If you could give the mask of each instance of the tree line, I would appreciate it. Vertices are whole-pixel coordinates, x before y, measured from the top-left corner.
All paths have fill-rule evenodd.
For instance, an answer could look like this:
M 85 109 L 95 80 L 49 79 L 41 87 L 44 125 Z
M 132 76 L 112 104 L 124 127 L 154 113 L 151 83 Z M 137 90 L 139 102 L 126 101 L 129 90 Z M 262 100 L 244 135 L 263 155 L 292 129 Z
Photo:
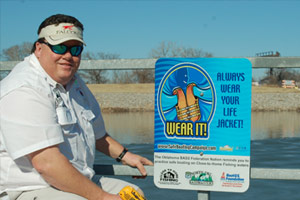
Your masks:
M 83 78 L 87 83 L 93 83 L 97 84 L 102 83 L 154 83 L 154 69 L 123 70 L 113 70 L 113 72 L 108 70 L 98 69 L 95 70 L 79 70 L 79 72 Z M 177 45 L 177 43 L 173 42 L 162 41 L 157 47 L 152 49 L 149 54 L 149 58 L 176 57 L 190 58 L 205 57 L 213 57 L 213 53 L 206 52 L 199 48 L 193 48 L 181 46 Z M 281 80 L 294 80 L 299 83 L 300 79 L 300 75 L 299 71 L 288 69 L 272 69 L 272 73 L 268 70 L 260 82 L 267 84 L 277 85 L 281 84 Z M 23 60 L 26 56 L 30 55 L 33 43 L 27 42 L 21 43 L 23 44 L 13 46 L 9 48 L 3 50 L 0 54 L 1 60 L 10 61 L 19 61 Z M 120 59 L 120 55 L 115 53 L 111 53 L 99 52 L 95 53 L 87 51 L 82 53 L 82 60 L 99 60 Z

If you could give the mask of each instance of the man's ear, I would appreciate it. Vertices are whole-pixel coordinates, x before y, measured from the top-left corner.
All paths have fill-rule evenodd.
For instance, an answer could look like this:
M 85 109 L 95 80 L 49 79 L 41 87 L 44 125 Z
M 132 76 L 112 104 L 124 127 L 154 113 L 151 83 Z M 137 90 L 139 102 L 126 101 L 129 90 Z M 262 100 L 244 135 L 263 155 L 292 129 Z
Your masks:
M 42 48 L 42 44 L 38 42 L 36 42 L 35 45 L 36 49 L 35 47 L 35 52 L 34 52 L 37 58 L 39 58 L 41 54 Z

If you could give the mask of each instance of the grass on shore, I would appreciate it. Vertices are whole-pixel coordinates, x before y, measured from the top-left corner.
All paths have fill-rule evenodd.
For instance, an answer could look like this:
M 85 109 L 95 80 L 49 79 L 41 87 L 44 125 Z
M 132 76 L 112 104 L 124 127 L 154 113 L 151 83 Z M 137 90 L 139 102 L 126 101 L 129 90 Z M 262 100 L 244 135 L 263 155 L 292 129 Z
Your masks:
M 92 92 L 95 93 L 154 93 L 154 87 L 155 87 L 153 83 L 148 83 L 150 84 L 89 84 L 87 85 Z
M 252 86 L 252 93 L 300 93 L 300 90 L 299 89 L 291 88 L 284 88 L 276 86 Z
M 155 87 L 153 83 L 145 84 L 88 84 L 88 86 L 93 93 L 154 93 L 154 87 Z M 276 86 L 252 86 L 252 93 L 300 93 L 300 89 L 283 88 Z

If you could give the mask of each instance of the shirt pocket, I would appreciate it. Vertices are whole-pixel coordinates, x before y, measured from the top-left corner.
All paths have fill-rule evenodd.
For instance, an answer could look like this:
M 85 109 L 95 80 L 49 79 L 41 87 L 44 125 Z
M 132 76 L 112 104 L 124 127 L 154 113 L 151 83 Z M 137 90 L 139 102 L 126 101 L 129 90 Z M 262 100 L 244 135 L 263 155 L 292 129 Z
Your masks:
M 83 110 L 82 109 L 81 114 L 84 120 L 88 121 L 86 122 L 91 122 L 95 117 L 94 113 L 90 110 Z
M 77 121 L 73 114 L 72 114 L 71 110 L 66 107 L 58 107 L 56 110 L 57 115 L 58 119 L 58 122 L 61 126 L 63 132 L 64 142 L 60 144 L 59 143 L 59 148 L 62 154 L 66 156 L 69 161 L 77 161 L 78 157 L 78 143 L 79 135 L 77 125 Z
M 74 114 L 72 114 L 71 110 L 64 106 L 59 106 L 61 107 L 57 107 L 56 110 L 57 115 L 58 119 L 58 123 L 61 125 L 68 125 L 76 123 L 76 117 L 75 119 Z
M 82 109 L 81 114 L 83 120 L 83 124 L 85 132 L 86 141 L 88 145 L 89 150 L 90 149 L 87 153 L 87 162 L 93 162 L 95 153 L 95 136 L 93 126 L 93 121 L 95 117 L 94 113 L 90 110 L 83 110 Z
M 88 137 L 92 137 L 94 138 L 93 121 L 93 120 L 95 117 L 94 113 L 90 110 L 82 110 L 81 113 L 81 115 L 83 119 L 83 123 L 84 129 Z

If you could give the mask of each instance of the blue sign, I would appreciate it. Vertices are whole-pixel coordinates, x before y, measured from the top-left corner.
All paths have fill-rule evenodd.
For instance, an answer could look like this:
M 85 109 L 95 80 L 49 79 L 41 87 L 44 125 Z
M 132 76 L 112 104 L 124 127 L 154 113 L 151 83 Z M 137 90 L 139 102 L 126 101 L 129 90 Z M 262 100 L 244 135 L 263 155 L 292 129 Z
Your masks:
M 251 119 L 251 94 L 252 66 L 248 59 L 218 58 L 197 58 L 193 59 L 177 58 L 165 58 L 157 60 L 155 68 L 155 113 L 154 176 L 154 181 L 157 186 L 163 188 L 189 189 L 193 190 L 224 191 L 242 192 L 247 190 L 249 183 L 250 157 Z M 227 182 L 226 176 L 240 177 Z

